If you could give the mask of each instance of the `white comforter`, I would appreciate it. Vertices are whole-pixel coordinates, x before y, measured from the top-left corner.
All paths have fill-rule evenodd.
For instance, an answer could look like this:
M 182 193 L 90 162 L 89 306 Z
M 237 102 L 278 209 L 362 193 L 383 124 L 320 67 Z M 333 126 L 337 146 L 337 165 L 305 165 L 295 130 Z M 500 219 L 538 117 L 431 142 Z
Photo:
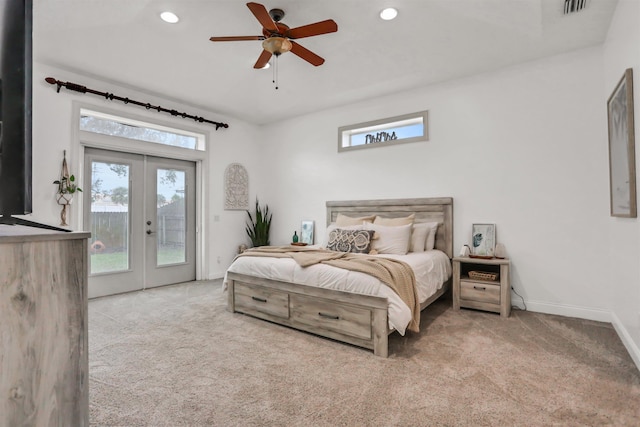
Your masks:
M 411 319 L 411 311 L 395 292 L 377 279 L 364 273 L 350 271 L 322 264 L 318 264 L 302 268 L 291 258 L 249 257 L 238 257 L 226 271 L 242 274 L 350 292 L 386 297 L 388 302 L 388 313 L 389 327 L 397 330 L 403 336 L 407 326 Z M 377 256 L 397 259 L 405 262 L 413 268 L 415 276 L 419 299 L 421 303 L 435 293 L 451 276 L 451 264 L 449 258 L 444 252 L 437 250 L 411 253 L 405 255 L 375 255 Z M 226 274 L 222 285 L 226 289 L 227 279 Z

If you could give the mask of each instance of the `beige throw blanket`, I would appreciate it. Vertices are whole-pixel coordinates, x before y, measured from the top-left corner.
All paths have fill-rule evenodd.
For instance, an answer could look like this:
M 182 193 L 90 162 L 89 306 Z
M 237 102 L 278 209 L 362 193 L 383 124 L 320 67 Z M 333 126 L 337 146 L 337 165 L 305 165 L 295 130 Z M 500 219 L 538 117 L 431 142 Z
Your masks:
M 419 332 L 420 314 L 420 306 L 415 283 L 415 277 L 413 271 L 409 265 L 399 260 L 371 256 L 363 254 L 344 253 L 321 249 L 292 246 L 265 246 L 256 248 L 251 248 L 238 256 L 251 256 L 285 258 L 292 258 L 302 267 L 306 267 L 320 263 L 352 271 L 361 272 L 375 277 L 396 292 L 411 310 L 412 314 L 412 319 L 407 328 L 414 332 Z

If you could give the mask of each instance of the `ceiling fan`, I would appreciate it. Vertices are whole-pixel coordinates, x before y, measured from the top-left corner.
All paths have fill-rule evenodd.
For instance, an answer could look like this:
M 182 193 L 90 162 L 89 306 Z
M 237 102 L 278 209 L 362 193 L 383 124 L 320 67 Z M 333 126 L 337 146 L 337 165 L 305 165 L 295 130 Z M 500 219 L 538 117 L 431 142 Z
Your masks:
M 285 15 L 284 11 L 280 9 L 267 10 L 264 5 L 258 3 L 250 2 L 246 5 L 263 27 L 261 36 L 244 36 L 210 37 L 211 42 L 263 40 L 262 44 L 263 50 L 254 66 L 257 69 L 264 68 L 273 55 L 278 56 L 289 51 L 315 66 L 324 64 L 324 59 L 294 41 L 297 39 L 335 32 L 338 30 L 337 24 L 330 19 L 299 27 L 291 28 L 280 22 Z

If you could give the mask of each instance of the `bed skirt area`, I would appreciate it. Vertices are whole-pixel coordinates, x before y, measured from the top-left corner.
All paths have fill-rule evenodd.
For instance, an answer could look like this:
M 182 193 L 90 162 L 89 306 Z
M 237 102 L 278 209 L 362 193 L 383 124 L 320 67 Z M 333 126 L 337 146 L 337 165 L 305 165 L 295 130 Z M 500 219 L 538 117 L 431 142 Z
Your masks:
M 388 357 L 388 335 L 394 331 L 388 328 L 388 299 L 377 296 L 365 295 L 286 282 L 227 272 L 228 310 L 232 312 L 238 312 L 311 333 L 372 350 L 376 356 Z M 450 279 L 433 295 L 421 304 L 421 310 L 436 300 L 450 289 Z

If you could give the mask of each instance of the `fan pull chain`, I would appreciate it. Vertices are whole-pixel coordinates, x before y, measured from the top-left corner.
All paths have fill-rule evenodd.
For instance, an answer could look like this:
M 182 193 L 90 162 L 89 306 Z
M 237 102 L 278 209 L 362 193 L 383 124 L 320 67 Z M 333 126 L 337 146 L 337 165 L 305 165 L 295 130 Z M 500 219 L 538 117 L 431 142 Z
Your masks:
M 274 68 L 273 73 L 274 71 L 274 76 L 273 83 L 275 84 L 275 88 L 277 91 L 278 87 L 278 59 L 279 55 L 275 54 L 277 55 L 274 55 Z

